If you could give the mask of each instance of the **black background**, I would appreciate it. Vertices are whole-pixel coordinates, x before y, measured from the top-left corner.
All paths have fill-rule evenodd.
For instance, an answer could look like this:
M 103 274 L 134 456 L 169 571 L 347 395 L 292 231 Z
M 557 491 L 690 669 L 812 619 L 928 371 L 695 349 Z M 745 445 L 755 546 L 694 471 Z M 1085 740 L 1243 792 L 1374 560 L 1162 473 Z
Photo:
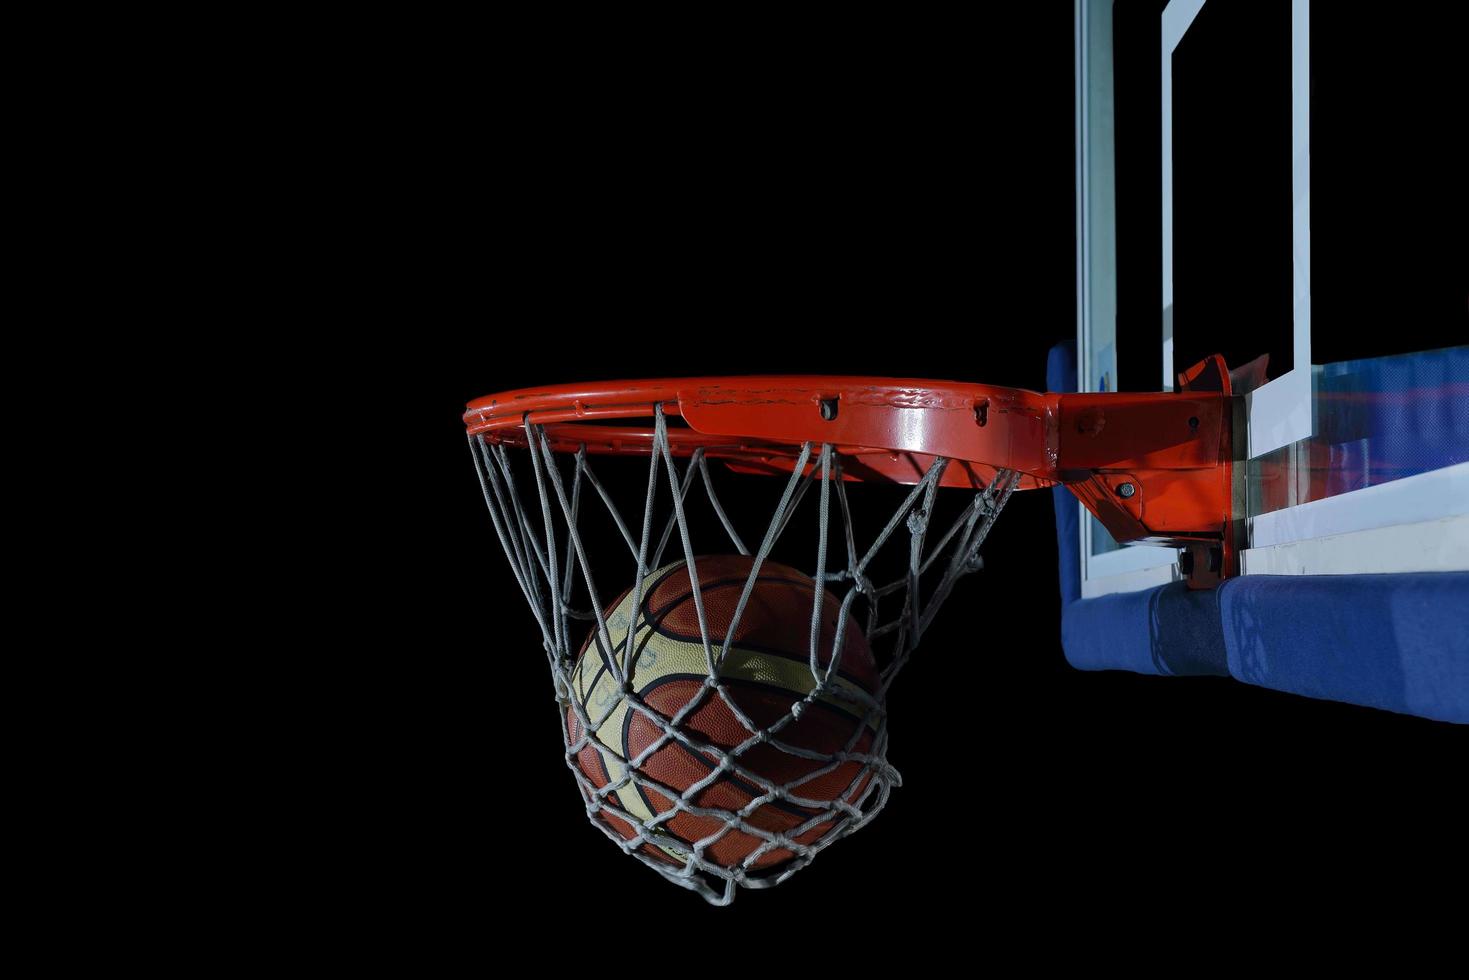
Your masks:
M 775 890 L 741 893 L 732 910 L 716 911 L 625 856 L 589 825 L 563 756 L 540 637 L 507 569 L 479 492 L 459 418 L 464 401 L 494 391 L 561 381 L 690 374 L 849 373 L 973 380 L 1043 390 L 1047 349 L 1076 333 L 1071 5 L 1054 3 L 982 25 L 935 25 L 877 46 L 812 33 L 822 59 L 724 55 L 713 62 L 692 42 L 660 62 L 616 57 L 585 38 L 570 52 L 550 35 L 465 96 L 451 77 L 410 106 L 414 191 L 394 203 L 392 268 L 370 317 L 398 325 L 361 342 L 381 356 L 362 382 L 394 406 L 373 425 L 385 438 L 346 463 L 405 521 L 365 513 L 355 554 L 375 570 L 359 670 L 384 693 L 363 696 L 393 851 L 396 898 L 456 929 L 488 914 L 576 916 L 586 900 L 607 900 L 617 915 L 652 907 L 694 928 L 851 909 L 856 922 L 896 905 L 925 911 L 935 929 L 961 925 L 954 889 L 1002 903 L 1008 917 L 1051 916 L 1073 903 L 1106 903 L 1120 886 L 1168 897 L 1226 881 L 1351 881 L 1375 841 L 1404 847 L 1406 833 L 1446 817 L 1459 763 L 1450 726 L 1348 705 L 1298 698 L 1221 679 L 1171 679 L 1069 670 L 1060 649 L 1055 529 L 1049 492 L 1016 495 L 985 547 L 986 569 L 963 583 L 892 694 L 891 757 L 907 781 L 875 822 Z

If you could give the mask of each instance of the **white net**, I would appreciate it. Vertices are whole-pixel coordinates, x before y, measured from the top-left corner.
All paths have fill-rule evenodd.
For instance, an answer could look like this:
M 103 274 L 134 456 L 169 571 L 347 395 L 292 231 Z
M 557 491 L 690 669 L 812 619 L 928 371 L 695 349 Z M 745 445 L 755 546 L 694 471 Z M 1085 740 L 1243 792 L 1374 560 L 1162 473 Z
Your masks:
M 681 466 L 670 446 L 668 417 L 656 405 L 640 528 L 634 534 L 604 482 L 594 473 L 586 446 L 558 460 L 542 427 L 525 420 L 513 435 L 470 435 L 470 445 L 494 527 L 520 590 L 541 630 L 561 719 L 565 756 L 593 823 L 629 855 L 717 906 L 731 903 L 738 887 L 763 888 L 784 881 L 837 840 L 866 825 L 901 779 L 888 761 L 887 692 L 961 576 L 980 568 L 979 548 L 1019 480 L 1016 472 L 1001 469 L 988 484 L 944 491 L 965 503 L 939 534 L 930 533 L 937 493 L 948 459 L 934 458 L 864 548 L 849 505 L 842 455 L 830 445 L 803 444 L 755 551 L 750 552 L 718 495 L 704 447 L 691 451 Z M 791 641 L 805 650 L 799 679 L 777 717 L 757 716 L 739 690 L 741 667 L 752 662 L 731 647 L 773 553 L 815 487 L 816 552 L 809 571 L 811 613 Z M 676 705 L 656 701 L 639 677 L 652 624 L 615 610 L 644 610 L 643 593 L 675 537 L 683 555 L 668 569 L 687 571 L 687 602 L 697 622 L 698 686 Z M 743 557 L 737 602 L 711 618 L 699 563 L 715 560 L 694 548 L 690 497 L 696 483 L 703 488 L 724 546 Z M 799 735 L 802 715 L 836 705 L 855 721 L 849 737 L 822 749 Z M 855 627 L 873 654 L 874 673 L 866 684 L 853 684 L 843 667 L 859 657 L 849 627 Z M 739 722 L 735 737 L 714 738 L 693 720 L 711 706 Z M 652 763 L 670 749 L 699 764 L 695 775 L 676 781 Z M 583 656 L 597 657 L 597 697 L 579 666 Z M 609 580 L 629 593 L 611 609 L 604 604 Z M 587 546 L 599 539 L 621 554 L 599 555 L 594 566 Z M 586 510 L 597 512 L 604 531 L 593 535 Z M 627 736 L 634 724 L 651 735 L 640 742 Z M 879 567 L 893 569 L 890 581 L 874 581 Z M 835 628 L 822 626 L 835 608 Z

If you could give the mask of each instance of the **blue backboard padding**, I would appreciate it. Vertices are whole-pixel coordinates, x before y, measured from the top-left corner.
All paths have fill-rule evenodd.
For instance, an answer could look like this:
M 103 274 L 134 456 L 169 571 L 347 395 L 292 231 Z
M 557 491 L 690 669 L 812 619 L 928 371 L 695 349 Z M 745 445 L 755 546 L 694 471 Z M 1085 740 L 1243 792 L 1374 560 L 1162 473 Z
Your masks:
M 1205 675 L 1228 676 L 1217 590 L 1190 590 L 1180 581 L 1137 592 L 1116 593 L 1066 604 L 1062 613 L 1062 644 L 1068 662 L 1079 670 L 1119 669 L 1165 676 Z
M 1101 670 L 1116 669 L 1148 674 L 1160 674 L 1152 653 L 1150 628 L 1152 597 L 1160 588 L 1139 592 L 1116 593 L 1068 603 L 1063 607 L 1061 629 L 1063 650 L 1070 666 L 1082 670 Z
M 1066 606 L 1080 597 L 1079 519 L 1080 515 L 1080 504 L 1067 488 L 1058 484 L 1052 490 L 1057 532 L 1059 578 L 1062 606 Z M 1048 355 L 1046 378 L 1047 390 L 1054 392 L 1070 392 L 1076 390 L 1076 341 L 1066 341 L 1051 348 Z
M 1057 484 L 1052 490 L 1056 520 L 1058 551 L 1058 561 L 1061 599 L 1063 607 L 1080 598 L 1079 530 L 1080 504 L 1066 487 Z
M 1330 457 L 1326 467 L 1327 491 L 1334 495 L 1465 462 L 1469 454 L 1469 345 L 1451 348 L 1330 364 L 1314 368 L 1314 441 L 1325 447 Z
M 1347 702 L 1452 722 L 1469 723 L 1469 572 L 1325 576 L 1247 576 L 1231 580 L 1218 590 L 1230 674 L 1241 681 L 1300 695 Z

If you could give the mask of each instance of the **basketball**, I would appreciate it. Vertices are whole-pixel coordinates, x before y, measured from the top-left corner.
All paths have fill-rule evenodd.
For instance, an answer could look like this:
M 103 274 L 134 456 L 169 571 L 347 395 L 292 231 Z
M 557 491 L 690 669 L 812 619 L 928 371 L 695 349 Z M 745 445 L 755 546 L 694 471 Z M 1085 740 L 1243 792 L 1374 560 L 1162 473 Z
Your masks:
M 643 581 L 635 617 L 630 588 L 605 613 L 612 649 L 605 650 L 594 626 L 570 674 L 571 697 L 581 705 L 595 730 L 593 739 L 578 750 L 573 763 L 598 790 L 625 778 L 628 762 L 638 762 L 637 774 L 659 785 L 628 782 L 606 796 L 606 804 L 645 822 L 676 808 L 680 810 L 660 824 L 641 849 L 656 860 L 682 866 L 699 844 L 704 861 L 728 869 L 769 870 L 796 856 L 790 848 L 771 844 L 759 832 L 782 834 L 802 845 L 813 844 L 838 827 L 842 813 L 824 805 L 840 799 L 856 806 L 872 777 L 862 761 L 831 759 L 837 753 L 867 754 L 877 733 L 876 699 L 880 677 L 864 633 L 848 619 L 839 662 L 825 689 L 799 708 L 795 719 L 747 746 L 712 780 L 722 756 L 755 738 L 734 707 L 759 731 L 775 725 L 817 688 L 809 662 L 815 587 L 809 575 L 766 560 L 718 667 L 720 691 L 707 684 L 709 668 L 687 566 L 682 560 L 654 571 Z M 747 556 L 697 557 L 696 567 L 712 656 L 718 658 L 754 562 Z M 840 607 L 835 596 L 823 589 L 817 664 L 830 666 Z M 626 840 L 638 836 L 633 824 L 604 808 L 597 816 Z M 575 710 L 566 708 L 569 744 L 575 747 L 585 733 Z M 612 672 L 612 662 L 624 668 L 631 696 L 624 696 Z M 786 791 L 747 812 L 743 810 L 780 786 Z M 693 701 L 695 705 L 672 730 L 671 720 Z M 788 752 L 784 746 L 823 757 L 810 758 Z

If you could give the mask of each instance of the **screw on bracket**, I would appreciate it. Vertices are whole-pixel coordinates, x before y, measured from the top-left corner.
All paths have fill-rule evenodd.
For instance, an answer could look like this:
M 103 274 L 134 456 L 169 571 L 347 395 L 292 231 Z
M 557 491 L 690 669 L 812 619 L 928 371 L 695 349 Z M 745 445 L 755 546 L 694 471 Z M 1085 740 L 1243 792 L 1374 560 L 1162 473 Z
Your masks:
M 1136 492 L 1136 488 L 1134 484 L 1129 482 L 1125 482 L 1118 485 L 1116 489 L 1119 496 L 1125 499 L 1133 497 Z

